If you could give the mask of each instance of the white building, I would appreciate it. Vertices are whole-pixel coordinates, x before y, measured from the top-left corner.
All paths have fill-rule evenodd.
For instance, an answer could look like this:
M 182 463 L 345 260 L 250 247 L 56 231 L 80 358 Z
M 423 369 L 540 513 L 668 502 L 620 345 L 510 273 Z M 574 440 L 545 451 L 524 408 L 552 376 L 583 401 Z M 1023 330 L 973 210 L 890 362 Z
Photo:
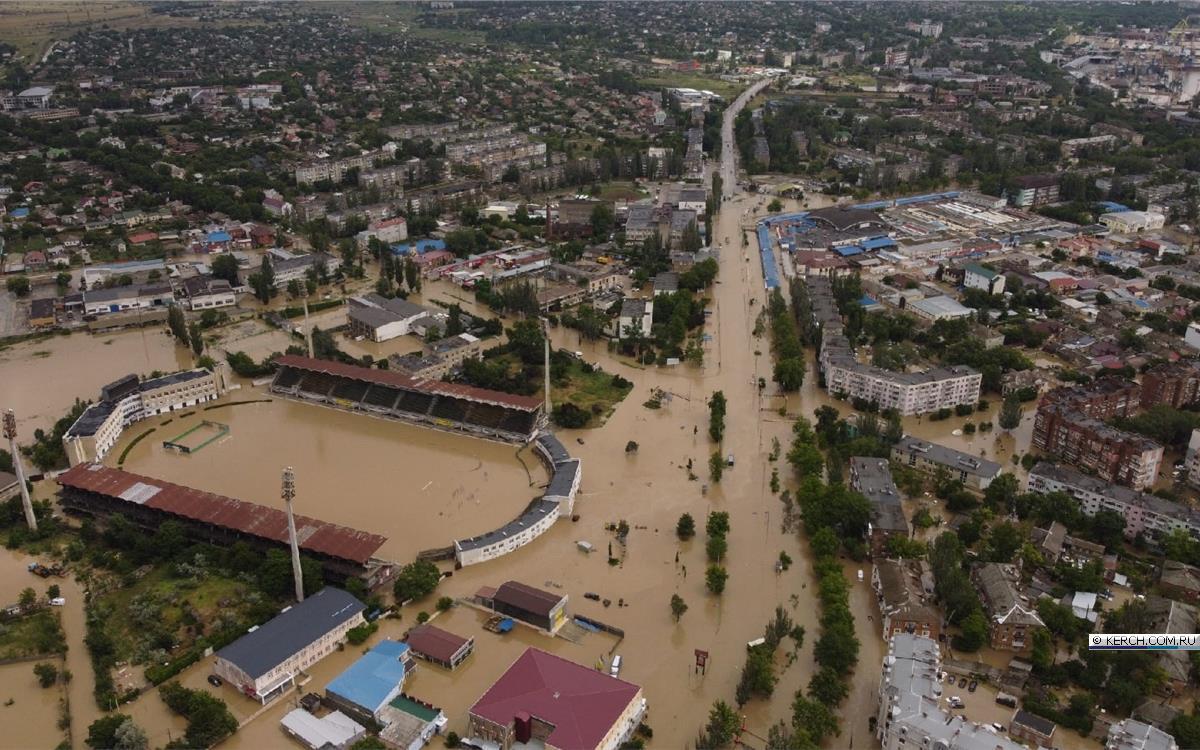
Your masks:
M 174 294 L 169 284 L 156 283 L 139 286 L 127 286 L 104 289 L 90 289 L 83 293 L 85 316 L 96 316 L 125 311 L 169 306 L 174 299 Z
M 297 604 L 286 608 L 279 615 L 248 633 L 216 653 L 214 673 L 242 692 L 265 703 L 283 692 L 292 685 L 299 674 L 337 649 L 350 629 L 364 623 L 363 612 L 366 606 L 344 590 L 327 587 Z
M 319 718 L 302 708 L 297 708 L 286 714 L 280 722 L 281 729 L 288 735 L 311 750 L 346 750 L 367 734 L 365 728 L 343 713 L 336 711 Z
M 1189 442 L 1185 459 L 1184 469 L 1186 481 L 1194 487 L 1200 487 L 1200 429 L 1197 429 L 1192 432 Z
M 1002 274 L 978 264 L 971 263 L 964 266 L 964 287 L 979 289 L 990 294 L 1003 294 L 1006 279 Z
M 940 320 L 950 320 L 962 318 L 968 318 L 975 314 L 975 310 L 960 304 L 957 300 L 945 295 L 941 295 L 924 299 L 909 303 L 906 309 L 914 313 L 919 318 L 926 321 L 933 322 Z
M 826 387 L 829 392 L 849 400 L 859 399 L 877 404 L 880 410 L 895 409 L 905 416 L 926 413 L 965 404 L 976 404 L 979 399 L 982 374 L 968 367 L 960 366 L 934 368 L 922 373 L 909 373 L 895 372 L 860 363 L 852 357 L 835 357 L 828 360 L 824 367 Z
M 653 318 L 653 299 L 624 298 L 618 318 L 616 334 L 618 338 L 624 338 L 632 331 L 638 331 L 643 337 L 650 334 Z
M 1200 350 L 1200 322 L 1189 322 L 1184 338 L 1184 343 L 1193 349 Z
M 423 318 L 430 316 L 431 312 L 421 306 L 399 298 L 389 299 L 377 294 L 372 293 L 358 297 L 352 297 L 349 301 L 349 327 L 351 335 L 366 337 L 375 342 L 383 342 L 412 332 L 414 324 Z
M 403 241 L 408 238 L 406 218 L 402 217 L 397 217 L 373 223 L 366 229 L 356 235 L 356 243 L 361 248 L 366 248 L 372 237 L 387 245 L 391 245 Z
M 1179 746 L 1173 736 L 1155 727 L 1133 719 L 1126 719 L 1110 726 L 1105 743 L 1105 750 L 1179 750 Z
M 942 675 L 938 642 L 922 636 L 903 633 L 892 637 L 888 652 L 883 661 L 879 693 L 879 708 L 875 732 L 883 750 L 912 750 L 916 748 L 935 750 L 1025 750 L 1024 746 L 999 733 L 990 725 L 972 722 L 960 714 L 951 713 L 942 694 Z
M 128 426 L 149 417 L 191 407 L 219 398 L 228 389 L 226 365 L 222 362 L 215 365 L 213 371 L 198 369 L 179 372 L 143 381 L 131 374 L 102 388 L 100 399 L 85 410 L 66 432 L 63 438 L 64 449 L 71 466 L 97 461 L 104 457 Z
M 1098 221 L 1108 227 L 1111 231 L 1123 234 L 1134 234 L 1149 230 L 1162 229 L 1166 223 L 1164 214 L 1145 211 L 1123 211 L 1102 214 Z
M 906 434 L 892 449 L 892 458 L 902 464 L 929 474 L 935 473 L 940 469 L 944 469 L 951 480 L 961 481 L 967 488 L 981 492 L 987 489 L 991 482 L 1001 474 L 1001 467 L 998 463 L 942 445 L 921 440 Z
M 1187 506 L 1122 486 L 1102 481 L 1068 467 L 1043 462 L 1038 464 L 1028 475 L 1027 486 L 1028 491 L 1047 493 L 1061 491 L 1078 500 L 1082 513 L 1091 516 L 1102 510 L 1110 510 L 1122 516 L 1126 523 L 1123 534 L 1131 540 L 1140 534 L 1153 540 L 1177 530 L 1183 531 L 1194 537 L 1200 537 L 1200 513 Z

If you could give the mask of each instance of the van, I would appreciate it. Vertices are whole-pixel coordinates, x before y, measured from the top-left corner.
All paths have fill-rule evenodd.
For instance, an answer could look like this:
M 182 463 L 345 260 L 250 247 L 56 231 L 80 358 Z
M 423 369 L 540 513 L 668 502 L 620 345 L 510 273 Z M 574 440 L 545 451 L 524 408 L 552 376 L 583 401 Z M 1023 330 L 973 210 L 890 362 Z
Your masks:
M 622 657 L 619 655 L 615 655 L 612 660 L 610 667 L 610 675 L 614 677 L 618 677 L 622 663 Z

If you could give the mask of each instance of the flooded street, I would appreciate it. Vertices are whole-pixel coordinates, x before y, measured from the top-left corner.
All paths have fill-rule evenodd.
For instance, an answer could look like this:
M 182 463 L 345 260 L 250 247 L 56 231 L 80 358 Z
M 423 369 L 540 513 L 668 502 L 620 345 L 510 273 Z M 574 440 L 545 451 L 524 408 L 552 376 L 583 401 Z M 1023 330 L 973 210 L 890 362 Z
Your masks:
M 148 327 L 143 329 L 113 333 L 91 334 L 81 332 L 21 343 L 0 351 L 0 406 L 15 409 L 21 443 L 31 443 L 34 429 L 49 430 L 69 409 L 76 399 L 95 400 L 102 386 L 130 373 L 148 374 L 155 370 L 174 371 L 192 366 L 193 359 L 190 352 L 177 344 L 164 327 Z

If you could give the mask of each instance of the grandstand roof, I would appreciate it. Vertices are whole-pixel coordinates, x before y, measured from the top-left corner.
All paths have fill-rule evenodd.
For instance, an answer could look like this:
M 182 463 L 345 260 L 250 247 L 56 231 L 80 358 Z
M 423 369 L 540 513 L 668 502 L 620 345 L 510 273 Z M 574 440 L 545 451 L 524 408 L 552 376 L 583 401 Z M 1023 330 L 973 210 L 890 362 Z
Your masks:
M 333 361 L 315 359 L 294 355 L 283 355 L 274 360 L 278 365 L 391 387 L 491 404 L 522 411 L 533 412 L 541 407 L 542 401 L 539 397 L 523 396 L 437 380 L 416 379 L 400 373 L 351 365 Z
M 282 544 L 288 544 L 286 513 L 280 510 L 247 502 L 96 464 L 79 464 L 57 478 L 62 487 L 96 493 L 170 514 L 192 521 L 235 530 L 246 534 Z M 297 515 L 295 521 L 299 545 L 303 551 L 365 564 L 388 539 L 382 536 Z

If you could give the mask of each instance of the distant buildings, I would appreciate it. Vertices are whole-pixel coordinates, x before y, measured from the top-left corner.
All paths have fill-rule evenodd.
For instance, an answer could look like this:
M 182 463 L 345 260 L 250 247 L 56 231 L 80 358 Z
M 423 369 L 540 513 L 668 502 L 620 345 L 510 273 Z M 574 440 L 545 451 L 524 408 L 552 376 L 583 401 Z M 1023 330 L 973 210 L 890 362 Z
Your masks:
M 1181 408 L 1200 404 L 1200 362 L 1193 360 L 1187 360 L 1161 365 L 1150 369 L 1143 373 L 1140 390 L 1140 408 L 1148 409 L 1158 404 L 1165 404 L 1177 408 Z
M 914 313 L 918 318 L 928 322 L 935 322 L 941 320 L 951 320 L 972 317 L 977 311 L 963 305 L 951 297 L 943 295 L 918 300 L 910 303 L 906 306 L 907 310 Z
M 87 408 L 68 429 L 63 438 L 63 447 L 71 466 L 101 460 L 129 425 L 149 417 L 182 409 L 219 398 L 226 392 L 228 375 L 225 363 L 218 363 L 212 370 L 198 369 L 180 372 L 145 380 L 131 374 L 103 387 L 98 401 Z
M 167 308 L 174 300 L 174 294 L 170 285 L 165 283 L 151 283 L 144 285 L 119 286 L 110 288 L 90 289 L 83 292 L 84 315 L 89 316 L 101 316 L 106 314 L 151 308 Z
M 346 715 L 336 710 L 319 718 L 303 708 L 297 708 L 286 714 L 280 722 L 281 729 L 290 737 L 311 750 L 346 750 L 366 735 L 366 729 Z
M 1194 429 L 1190 437 L 1185 457 L 1184 472 L 1187 483 L 1193 487 L 1200 487 L 1200 429 Z
M 961 481 L 968 489 L 983 492 L 1002 471 L 998 463 L 944 446 L 906 435 L 892 448 L 892 458 L 902 464 L 932 475 L 940 469 L 945 470 L 949 479 Z
M 365 606 L 346 591 L 328 586 L 302 602 L 284 609 L 281 614 L 217 652 L 213 672 L 247 695 L 265 704 L 292 686 L 297 675 L 335 650 L 345 637 L 347 631 L 364 622 L 362 612 Z
M 1093 515 L 1102 510 L 1110 510 L 1125 518 L 1124 535 L 1131 540 L 1140 534 L 1154 541 L 1175 530 L 1181 530 L 1195 537 L 1200 536 L 1200 511 L 1193 510 L 1188 506 L 1124 487 L 1080 472 L 1069 467 L 1040 462 L 1028 475 L 1028 490 L 1039 492 L 1065 492 L 1079 501 L 1080 508 L 1086 515 Z
M 942 679 L 940 651 L 936 640 L 918 635 L 902 633 L 893 636 L 882 666 L 883 672 L 879 688 L 879 707 L 874 731 L 884 750 L 905 750 L 909 748 L 930 748 L 936 750 L 1025 750 L 1023 746 L 994 731 L 991 727 L 972 722 L 960 714 L 953 714 L 942 708 Z
M 531 747 L 531 739 L 549 750 L 615 750 L 632 736 L 648 708 L 641 687 L 530 647 L 508 669 L 476 702 L 469 711 L 466 740 L 503 750 L 511 750 L 514 746 Z
M 313 183 L 323 181 L 338 183 L 352 170 L 360 171 L 371 169 L 377 161 L 393 158 L 397 149 L 396 143 L 389 142 L 379 149 L 366 152 L 360 155 L 338 159 L 329 159 L 307 163 L 296 167 L 294 173 L 296 184 Z

